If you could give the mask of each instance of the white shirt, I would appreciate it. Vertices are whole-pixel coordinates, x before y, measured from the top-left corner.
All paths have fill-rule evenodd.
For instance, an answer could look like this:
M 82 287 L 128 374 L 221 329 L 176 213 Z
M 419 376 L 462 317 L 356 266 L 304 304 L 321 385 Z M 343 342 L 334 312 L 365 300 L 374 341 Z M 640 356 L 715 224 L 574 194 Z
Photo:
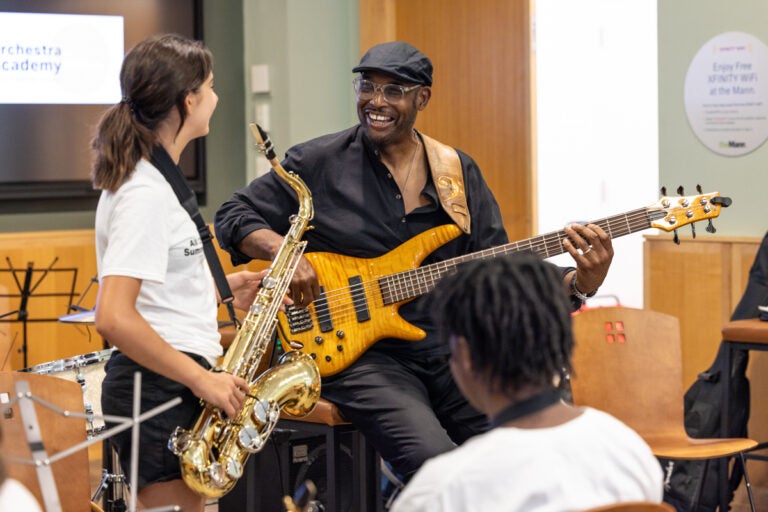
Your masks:
M 497 428 L 467 441 L 462 446 L 428 461 L 408 484 L 394 504 L 390 512 L 472 512 L 556 512 L 575 511 L 621 501 L 661 501 L 663 496 L 663 478 L 660 464 L 644 441 L 631 429 L 610 415 L 594 409 L 586 408 L 580 416 L 559 426 L 539 429 Z
M 202 355 L 214 366 L 222 351 L 218 329 L 215 287 L 203 250 L 202 242 L 193 221 L 180 204 L 170 185 L 155 167 L 146 160 L 140 160 L 133 175 L 115 192 L 103 191 L 97 208 L 95 226 L 97 259 L 99 279 L 112 275 L 133 277 L 142 281 L 136 305 L 138 311 L 164 340 L 178 350 Z

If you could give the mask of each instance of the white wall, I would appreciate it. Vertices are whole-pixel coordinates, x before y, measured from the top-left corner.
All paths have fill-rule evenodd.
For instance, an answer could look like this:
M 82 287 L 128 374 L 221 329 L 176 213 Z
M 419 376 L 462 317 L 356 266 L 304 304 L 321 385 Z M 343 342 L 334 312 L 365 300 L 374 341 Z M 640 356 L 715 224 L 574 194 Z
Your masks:
M 659 196 L 658 175 L 657 2 L 646 0 L 535 0 L 535 40 L 537 84 L 538 233 L 560 230 L 571 221 L 592 221 L 656 203 Z M 615 304 L 614 296 L 624 305 L 643 307 L 643 236 L 655 230 L 647 230 L 613 240 L 615 256 L 607 279 L 590 306 Z M 559 264 L 573 265 L 571 256 L 565 255 L 551 259 Z

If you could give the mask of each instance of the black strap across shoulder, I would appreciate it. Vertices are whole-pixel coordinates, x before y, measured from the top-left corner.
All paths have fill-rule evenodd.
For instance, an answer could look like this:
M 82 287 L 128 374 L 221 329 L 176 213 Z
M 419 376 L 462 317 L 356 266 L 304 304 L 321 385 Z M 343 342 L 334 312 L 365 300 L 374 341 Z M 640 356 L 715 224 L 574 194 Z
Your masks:
M 556 403 L 561 400 L 561 396 L 560 391 L 554 388 L 548 388 L 543 391 L 523 401 L 515 403 L 504 409 L 491 419 L 491 427 L 495 428 L 505 424 L 513 420 L 529 415 L 542 410 Z
M 194 221 L 203 244 L 204 253 L 218 290 L 222 303 L 226 305 L 231 320 L 238 329 L 239 322 L 235 314 L 233 303 L 234 298 L 213 244 L 213 236 L 208 225 L 204 221 L 198 207 L 196 196 L 189 186 L 181 171 L 162 146 L 154 145 L 151 155 L 151 162 L 156 167 L 171 186 L 180 203 Z

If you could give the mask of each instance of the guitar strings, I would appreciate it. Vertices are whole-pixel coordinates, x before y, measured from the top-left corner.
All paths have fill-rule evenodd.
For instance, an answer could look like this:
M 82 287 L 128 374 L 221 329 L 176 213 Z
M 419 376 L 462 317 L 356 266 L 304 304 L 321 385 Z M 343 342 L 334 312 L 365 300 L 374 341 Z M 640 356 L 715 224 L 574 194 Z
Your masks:
M 416 297 L 431 290 L 442 275 L 464 261 L 500 254 L 506 254 L 529 249 L 545 258 L 565 253 L 562 242 L 567 236 L 562 230 L 544 234 L 525 241 L 515 242 L 416 268 L 358 283 L 352 288 L 348 286 L 324 292 L 322 304 L 314 303 L 315 314 L 318 322 L 328 322 L 332 315 L 334 320 L 341 322 L 357 316 L 358 309 L 365 306 L 366 302 L 371 303 L 376 307 L 393 306 L 404 300 Z M 652 220 L 666 217 L 666 210 L 655 210 L 651 208 L 641 208 L 637 210 L 591 222 L 603 228 L 609 235 L 611 239 L 652 227 Z M 703 206 L 698 204 L 688 208 L 692 210 L 704 210 Z M 414 275 L 420 277 L 421 284 L 412 284 Z M 391 300 L 387 303 L 382 299 L 387 294 Z M 368 293 L 379 289 L 381 293 Z M 349 298 L 350 294 L 352 298 L 351 304 Z
M 357 285 L 352 293 L 352 304 L 348 299 L 350 287 L 346 287 L 326 292 L 322 306 L 315 304 L 315 311 L 318 321 L 327 321 L 330 317 L 330 311 L 334 309 L 333 316 L 339 322 L 356 316 L 357 307 L 363 305 L 369 296 L 368 292 L 380 288 L 379 282 L 383 278 L 379 277 L 373 280 L 363 282 Z M 564 253 L 562 242 L 566 237 L 563 231 L 544 234 L 536 238 L 543 241 L 535 244 L 519 242 L 513 243 L 467 255 L 468 259 L 480 257 L 498 252 L 506 253 L 522 250 L 521 246 L 533 250 L 539 254 L 546 257 Z M 435 267 L 454 267 L 457 263 L 438 262 L 426 266 L 408 270 L 388 276 L 386 285 L 393 287 L 401 292 L 393 297 L 389 305 L 394 305 L 403 300 L 417 296 L 422 292 L 421 287 L 407 285 L 403 288 L 401 283 L 411 281 L 409 274 L 424 274 L 431 279 L 436 275 L 440 278 L 445 271 L 431 272 Z M 613 239 L 616 228 L 611 228 L 610 224 L 611 220 L 620 217 L 624 217 L 624 222 L 629 230 L 628 233 L 649 227 L 650 223 L 648 216 L 649 212 L 645 208 L 622 216 L 613 217 L 593 222 L 607 230 Z M 374 306 L 386 306 L 381 298 L 384 294 L 374 293 Z M 550 249 L 555 241 L 557 250 Z M 409 293 L 414 290 L 419 290 L 417 294 Z M 339 304 L 343 304 L 340 308 L 335 308 Z M 510 251 L 511 246 L 517 247 Z M 399 280 L 401 286 L 397 286 Z M 601 224 L 608 222 L 605 226 Z M 341 300 L 336 299 L 341 296 Z

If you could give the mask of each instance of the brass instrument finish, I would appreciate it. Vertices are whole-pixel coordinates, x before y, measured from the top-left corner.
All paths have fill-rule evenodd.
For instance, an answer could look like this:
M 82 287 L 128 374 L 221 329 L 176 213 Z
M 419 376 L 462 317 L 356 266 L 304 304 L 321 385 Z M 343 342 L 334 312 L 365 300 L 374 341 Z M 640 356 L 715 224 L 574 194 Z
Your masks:
M 291 217 L 291 227 L 262 281 L 262 285 L 222 363 L 215 371 L 223 371 L 242 377 L 249 383 L 250 392 L 243 407 L 234 418 L 229 418 L 219 409 L 207 403 L 191 431 L 178 427 L 169 440 L 169 447 L 179 457 L 182 477 L 187 485 L 199 494 L 213 498 L 221 497 L 231 490 L 242 475 L 248 455 L 261 451 L 279 418 L 281 410 L 293 416 L 304 416 L 313 410 L 320 395 L 320 374 L 317 366 L 309 355 L 294 351 L 283 354 L 277 365 L 256 376 L 261 360 L 273 339 L 279 309 L 306 245 L 301 239 L 314 214 L 310 192 L 301 179 L 295 174 L 284 169 L 276 158 L 269 137 L 256 125 L 251 123 L 250 127 L 259 148 L 267 157 L 278 175 L 296 191 L 299 199 L 299 212 Z

